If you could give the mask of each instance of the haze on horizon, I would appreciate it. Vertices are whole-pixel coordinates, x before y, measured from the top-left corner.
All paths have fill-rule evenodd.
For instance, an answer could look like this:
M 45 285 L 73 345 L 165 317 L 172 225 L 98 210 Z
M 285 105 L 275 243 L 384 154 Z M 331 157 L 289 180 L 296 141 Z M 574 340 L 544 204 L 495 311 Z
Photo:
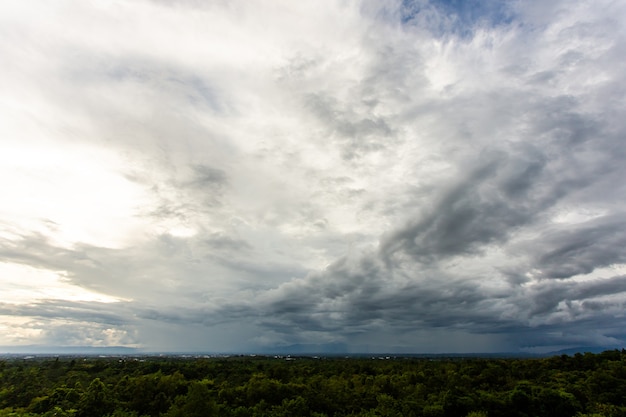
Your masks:
M 346 346 L 347 351 L 439 352 L 549 351 L 572 346 L 623 345 L 626 339 L 626 63 L 626 3 L 621 1 L 449 0 L 242 1 L 5 0 L 0 3 L 0 271 L 0 346 L 128 346 L 154 351 L 256 351 L 293 345 Z

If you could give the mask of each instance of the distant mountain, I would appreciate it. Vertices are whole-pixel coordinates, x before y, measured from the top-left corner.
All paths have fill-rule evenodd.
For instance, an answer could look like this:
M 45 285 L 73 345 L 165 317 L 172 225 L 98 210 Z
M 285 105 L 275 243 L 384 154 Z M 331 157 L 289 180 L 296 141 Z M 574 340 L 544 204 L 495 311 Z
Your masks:
M 583 354 L 587 352 L 597 354 L 605 351 L 617 349 L 621 350 L 624 346 L 589 346 L 585 347 L 577 347 L 564 349 L 556 351 L 549 352 L 542 355 L 543 356 L 553 356 L 566 354 L 564 355 L 573 355 L 577 353 Z
M 99 355 L 126 355 L 138 353 L 139 349 L 121 346 L 58 346 L 36 345 L 26 345 L 24 346 L 0 346 L 0 354 L 34 354 L 38 355 L 55 354 L 70 355 L 74 354 Z
M 344 354 L 349 351 L 348 346 L 340 343 L 329 343 L 327 344 L 296 344 L 284 346 L 276 346 L 269 348 L 261 349 L 254 353 L 271 354 Z
M 375 357 L 379 358 L 396 357 L 435 358 L 488 358 L 533 357 L 542 356 L 536 354 L 520 352 L 515 353 L 511 352 L 494 352 L 486 353 L 482 352 L 450 353 L 411 353 L 399 348 L 386 350 L 383 348 L 377 348 L 368 347 L 361 350 L 341 343 L 331 343 L 327 344 L 297 344 L 282 346 L 275 346 L 257 350 L 250 353 L 255 353 L 265 355 L 302 355 L 306 356 L 313 355 L 347 356 L 352 357 Z
M 486 357 L 494 358 L 501 357 L 546 357 L 564 355 L 573 355 L 577 353 L 599 353 L 609 350 L 620 349 L 624 346 L 588 346 L 569 348 L 543 353 L 505 352 L 479 353 L 428 353 L 370 352 L 356 352 L 347 345 L 340 343 L 329 343 L 325 344 L 297 344 L 282 346 L 275 346 L 257 350 L 253 352 L 247 352 L 265 355 L 320 355 L 377 356 L 421 357 L 428 358 L 453 357 Z M 148 352 L 144 349 L 121 346 L 58 346 L 36 345 L 26 345 L 24 346 L 0 346 L 0 355 L 6 354 L 11 355 L 103 355 L 107 356 L 149 354 L 179 354 L 175 352 Z
M 315 354 L 328 355 L 369 356 L 381 356 L 439 358 L 449 357 L 452 358 L 532 358 L 557 356 L 565 354 L 570 355 L 587 352 L 594 353 L 600 353 L 609 350 L 622 349 L 622 346 L 588 346 L 576 347 L 543 353 L 515 352 L 471 352 L 461 353 L 457 352 L 453 353 L 407 353 L 381 350 L 377 352 L 359 352 L 349 348 L 346 344 L 333 343 L 329 344 L 298 344 L 276 347 L 266 348 L 253 353 L 279 355 L 311 355 Z

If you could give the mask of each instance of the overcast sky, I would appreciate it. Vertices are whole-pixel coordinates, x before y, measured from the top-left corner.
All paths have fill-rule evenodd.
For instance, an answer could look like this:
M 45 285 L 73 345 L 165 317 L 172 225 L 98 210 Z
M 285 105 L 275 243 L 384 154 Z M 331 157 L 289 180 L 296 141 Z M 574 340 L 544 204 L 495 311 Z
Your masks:
M 260 351 L 298 344 L 357 352 L 430 352 L 547 351 L 571 346 L 624 345 L 626 331 L 626 3 L 618 0 L 466 0 L 180 1 L 150 0 L 1 0 L 0 13 L 0 345 L 132 346 L 152 351 Z

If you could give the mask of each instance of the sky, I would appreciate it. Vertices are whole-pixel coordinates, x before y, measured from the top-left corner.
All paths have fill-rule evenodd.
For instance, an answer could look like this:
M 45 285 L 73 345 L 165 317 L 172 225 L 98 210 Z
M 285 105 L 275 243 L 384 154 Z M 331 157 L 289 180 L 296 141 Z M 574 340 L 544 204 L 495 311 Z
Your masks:
M 254 0 L 213 1 L 177 0 L 2 0 L 0 8 L 0 346 L 124 346 L 150 351 L 259 352 L 296 346 L 350 352 L 542 352 L 575 346 L 624 346 L 626 332 L 626 2 L 618 0 L 465 0 Z

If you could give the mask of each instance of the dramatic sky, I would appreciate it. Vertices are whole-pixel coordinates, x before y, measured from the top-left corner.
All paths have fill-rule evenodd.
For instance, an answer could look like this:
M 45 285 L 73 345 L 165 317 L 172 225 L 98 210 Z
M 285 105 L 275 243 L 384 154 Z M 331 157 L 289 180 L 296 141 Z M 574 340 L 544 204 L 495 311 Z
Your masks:
M 132 346 L 152 351 L 260 351 L 298 344 L 366 352 L 546 351 L 569 346 L 623 345 L 626 337 L 626 2 L 619 0 L 385 0 L 259 1 L 129 0 L 1 0 L 0 11 L 0 345 Z

